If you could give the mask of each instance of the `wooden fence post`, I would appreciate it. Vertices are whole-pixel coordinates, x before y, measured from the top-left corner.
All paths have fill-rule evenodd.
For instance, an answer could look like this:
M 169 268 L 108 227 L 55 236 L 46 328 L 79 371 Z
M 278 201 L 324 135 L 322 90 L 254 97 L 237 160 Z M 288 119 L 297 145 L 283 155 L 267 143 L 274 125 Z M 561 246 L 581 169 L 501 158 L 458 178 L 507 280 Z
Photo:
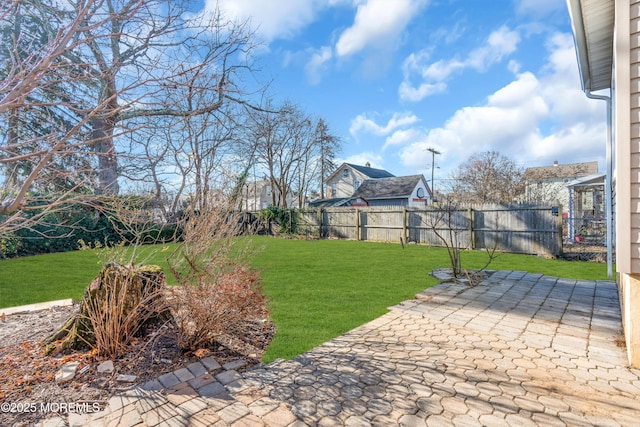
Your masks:
M 360 239 L 360 211 L 361 210 L 357 209 L 355 211 L 356 218 L 355 216 L 355 226 L 356 240 L 359 241 Z
M 473 208 L 469 207 L 468 210 L 469 223 L 469 227 L 470 241 L 471 249 L 474 250 L 476 249 L 475 238 L 475 226 L 474 221 L 475 223 L 475 217 Z
M 558 212 L 556 220 L 557 230 L 557 236 L 556 241 L 557 249 L 555 255 L 558 256 L 563 256 L 563 218 L 562 216 L 563 208 L 560 203 L 558 206 Z
M 319 226 L 318 232 L 319 232 L 318 236 L 321 240 L 323 236 L 323 210 L 322 208 L 318 208 L 317 213 L 317 222 Z
M 403 235 L 404 243 L 407 243 L 409 239 L 409 229 L 408 231 L 409 223 L 409 212 L 407 208 L 405 206 L 404 211 L 403 231 Z

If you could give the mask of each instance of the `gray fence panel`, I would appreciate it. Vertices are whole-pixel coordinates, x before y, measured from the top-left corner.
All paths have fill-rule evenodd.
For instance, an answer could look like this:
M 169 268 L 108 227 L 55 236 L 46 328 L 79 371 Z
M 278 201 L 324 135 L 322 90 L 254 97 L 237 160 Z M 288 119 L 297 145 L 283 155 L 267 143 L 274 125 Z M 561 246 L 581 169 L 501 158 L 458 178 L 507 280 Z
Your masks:
M 527 205 L 473 205 L 456 208 L 452 210 L 417 207 L 367 207 L 357 208 L 349 207 L 299 210 L 297 214 L 298 230 L 304 234 L 326 238 L 352 239 L 385 242 L 412 242 L 437 246 L 443 246 L 442 237 L 462 248 L 481 249 L 485 248 L 517 253 L 560 255 L 562 251 L 562 229 L 561 218 L 553 211 L 551 206 Z

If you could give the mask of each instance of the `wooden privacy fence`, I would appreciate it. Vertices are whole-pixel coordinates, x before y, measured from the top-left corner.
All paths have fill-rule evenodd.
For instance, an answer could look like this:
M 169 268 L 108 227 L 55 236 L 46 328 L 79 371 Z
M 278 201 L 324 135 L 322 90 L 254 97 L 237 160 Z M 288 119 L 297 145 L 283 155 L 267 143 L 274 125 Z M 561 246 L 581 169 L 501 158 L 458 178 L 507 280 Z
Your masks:
M 436 246 L 443 246 L 443 241 L 437 236 L 439 234 L 458 247 L 474 249 L 495 249 L 507 252 L 558 256 L 562 254 L 562 217 L 557 214 L 560 209 L 549 206 L 531 205 L 476 205 L 449 209 L 406 207 L 377 207 L 355 208 L 349 207 L 296 210 L 296 219 L 298 232 L 323 238 L 336 238 L 385 242 L 411 242 Z

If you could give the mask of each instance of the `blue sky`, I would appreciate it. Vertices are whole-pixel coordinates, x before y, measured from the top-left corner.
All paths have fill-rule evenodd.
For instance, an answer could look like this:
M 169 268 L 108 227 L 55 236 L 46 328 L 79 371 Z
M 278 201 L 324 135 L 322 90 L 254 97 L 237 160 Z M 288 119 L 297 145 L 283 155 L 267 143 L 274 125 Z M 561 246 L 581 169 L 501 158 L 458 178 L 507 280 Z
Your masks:
M 272 92 L 280 99 L 288 98 L 314 116 L 324 118 L 333 133 L 342 138 L 343 148 L 338 160 L 384 168 L 398 176 L 423 173 L 428 179 L 431 174 L 431 147 L 441 152 L 436 158 L 436 183 L 449 177 L 452 170 L 474 153 L 490 150 L 498 151 L 524 167 L 597 160 L 600 171 L 604 171 L 606 119 L 604 102 L 586 99 L 581 89 L 566 2 L 558 0 L 206 0 L 206 7 L 220 6 L 230 18 L 248 19 L 263 43 L 256 56 L 264 78 L 273 78 Z

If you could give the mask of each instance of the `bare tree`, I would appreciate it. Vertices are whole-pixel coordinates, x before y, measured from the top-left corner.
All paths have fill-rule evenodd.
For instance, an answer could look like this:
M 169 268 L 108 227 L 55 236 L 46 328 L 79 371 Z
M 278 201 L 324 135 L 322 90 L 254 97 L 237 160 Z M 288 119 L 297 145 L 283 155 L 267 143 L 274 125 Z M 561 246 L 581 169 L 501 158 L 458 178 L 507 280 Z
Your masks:
M 98 156 L 99 190 L 105 193 L 118 193 L 118 162 L 116 144 L 117 134 L 127 120 L 143 117 L 184 117 L 210 113 L 219 109 L 227 101 L 243 103 L 244 89 L 238 85 L 242 73 L 251 71 L 250 52 L 253 48 L 251 35 L 246 26 L 225 20 L 218 10 L 211 18 L 203 15 L 193 17 L 186 8 L 188 2 L 169 0 L 102 0 L 91 10 L 91 19 L 103 19 L 108 16 L 107 25 L 95 26 L 80 33 L 86 48 L 75 52 L 68 59 L 86 66 L 97 87 L 94 103 L 103 106 L 91 122 L 95 152 Z M 200 75 L 208 75 L 208 101 L 195 108 L 189 108 L 188 104 L 176 103 L 178 93 L 193 90 Z
M 308 145 L 303 152 L 296 169 L 297 171 L 292 187 L 294 192 L 298 194 L 297 200 L 299 209 L 303 207 L 307 198 L 314 194 L 317 197 L 323 198 L 324 180 L 333 169 L 335 169 L 335 165 L 333 161 L 340 147 L 340 139 L 330 133 L 328 127 L 323 119 L 318 119 L 313 136 L 309 135 Z
M 320 175 L 321 166 L 318 160 L 319 157 L 318 146 L 316 146 L 304 151 L 296 168 L 296 172 L 291 185 L 292 191 L 297 195 L 296 199 L 298 208 L 304 207 L 305 201 L 310 190 L 310 188 Z
M 146 124 L 146 120 L 157 120 L 157 118 L 143 118 L 133 121 L 143 132 L 139 131 L 132 135 L 127 153 L 144 153 L 144 156 L 120 154 L 122 172 L 130 182 L 138 182 L 147 187 L 164 214 L 165 219 L 171 219 L 183 206 L 186 200 L 199 212 L 207 209 L 211 192 L 219 191 L 221 184 L 237 174 L 239 169 L 246 166 L 248 159 L 237 158 L 236 151 L 244 143 L 238 136 L 240 129 L 237 122 L 244 112 L 232 103 L 227 103 L 218 110 L 204 114 L 192 115 L 182 118 L 166 118 L 161 120 L 163 127 L 159 128 Z M 198 93 L 189 86 L 182 98 L 186 108 L 195 108 L 202 103 L 201 97 L 212 96 L 205 89 Z
M 75 18 L 57 28 L 52 38 L 43 46 L 30 44 L 27 46 L 38 50 L 21 51 L 20 45 L 22 41 L 20 32 L 15 29 L 20 26 L 19 20 L 22 13 L 22 3 L 34 8 L 35 3 L 22 0 L 11 0 L 0 5 L 0 22 L 10 22 L 15 30 L 9 35 L 5 33 L 0 35 L 2 43 L 5 47 L 9 45 L 10 57 L 6 58 L 8 66 L 7 71 L 0 83 L 0 114 L 5 113 L 24 106 L 25 99 L 37 89 L 42 90 L 46 88 L 48 78 L 58 71 L 60 57 L 79 45 L 78 41 L 74 39 L 82 29 L 88 28 L 85 22 L 97 0 L 86 0 L 77 2 L 71 13 Z
M 340 139 L 336 136 L 330 133 L 327 125 L 322 118 L 317 122 L 316 131 L 316 136 L 319 147 L 320 159 L 319 163 L 320 169 L 319 183 L 320 191 L 320 198 L 325 199 L 324 186 L 325 179 L 336 169 L 335 158 L 340 149 Z
M 272 192 L 272 205 L 287 208 L 288 206 L 287 196 L 295 190 L 302 191 L 307 188 L 308 177 L 303 176 L 311 171 L 311 153 L 316 148 L 314 131 L 310 117 L 298 107 L 287 101 L 281 106 L 275 107 L 272 101 L 268 101 L 263 111 L 250 114 L 247 127 L 248 131 L 248 137 L 254 145 L 254 160 L 268 171 Z
M 94 4 L 94 0 L 78 1 L 73 9 L 65 11 L 69 19 L 59 20 L 60 14 L 38 2 L 18 0 L 0 5 L 0 22 L 4 25 L 0 28 L 2 64 L 0 68 L 0 140 L 0 164 L 2 168 L 0 178 L 0 235 L 16 229 L 28 227 L 42 220 L 48 215 L 73 203 L 87 202 L 86 191 L 90 167 L 86 162 L 86 136 L 89 122 L 98 112 L 94 109 L 85 109 L 78 113 L 84 95 L 81 88 L 82 70 L 69 64 L 64 57 L 83 43 L 76 38 L 79 32 L 91 26 L 86 21 Z M 95 22 L 94 26 L 105 23 Z
M 6 58 L 2 58 L 2 80 L 0 84 L 0 131 L 0 161 L 2 165 L 0 200 L 1 230 L 5 232 L 34 223 L 52 211 L 73 202 L 91 201 L 94 188 L 101 194 L 117 193 L 120 172 L 117 146 L 132 137 L 141 138 L 159 134 L 163 125 L 185 124 L 185 118 L 211 115 L 230 103 L 247 106 L 248 91 L 243 85 L 242 76 L 253 72 L 251 61 L 252 37 L 244 25 L 227 21 L 218 13 L 211 17 L 186 14 L 185 3 L 166 0 L 70 0 L 68 5 L 60 7 L 59 2 L 46 0 L 14 0 L 0 4 L 0 17 L 15 27 L 27 9 L 55 16 L 48 31 L 53 34 L 43 44 L 27 41 L 25 31 L 0 32 Z M 195 89 L 208 92 L 207 99 L 196 106 L 187 104 L 179 95 Z M 130 157 L 147 158 L 148 153 L 142 151 L 126 153 Z M 205 88 L 202 80 L 194 76 L 208 75 Z M 33 198 L 36 190 L 47 197 Z M 89 150 L 97 155 L 93 160 L 87 156 Z M 37 215 L 24 215 L 30 209 Z M 65 186 L 52 186 L 63 181 Z M 97 170 L 97 183 L 93 181 Z
M 455 198 L 466 202 L 487 203 L 511 203 L 523 190 L 523 170 L 510 159 L 495 151 L 488 151 L 473 155 L 469 159 L 459 166 L 454 175 L 452 193 Z

